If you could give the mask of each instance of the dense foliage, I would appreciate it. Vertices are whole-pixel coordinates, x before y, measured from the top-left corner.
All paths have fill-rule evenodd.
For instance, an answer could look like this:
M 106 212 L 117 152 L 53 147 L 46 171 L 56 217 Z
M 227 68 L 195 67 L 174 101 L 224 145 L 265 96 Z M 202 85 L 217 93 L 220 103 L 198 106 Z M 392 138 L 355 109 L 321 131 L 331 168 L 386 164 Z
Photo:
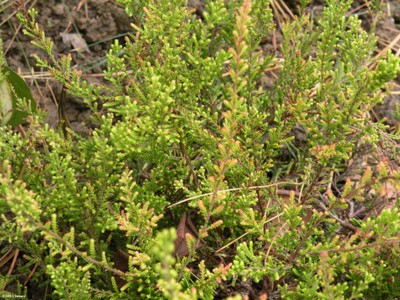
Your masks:
M 19 19 L 35 44 L 47 53 L 48 60 L 37 58 L 38 66 L 48 69 L 70 94 L 83 99 L 90 109 L 97 126 L 88 137 L 81 137 L 64 126 L 54 129 L 45 124 L 43 111 L 31 112 L 26 130 L 21 134 L 6 126 L 0 127 L 0 194 L 2 267 L 13 257 L 18 257 L 18 264 L 10 274 L 0 276 L 1 287 L 8 285 L 8 293 L 42 293 L 48 299 L 211 299 L 216 297 L 241 299 L 240 295 L 314 299 L 349 299 L 400 296 L 400 217 L 398 196 L 400 174 L 390 163 L 399 159 L 396 134 L 387 131 L 382 123 L 371 121 L 368 112 L 383 98 L 388 83 L 400 70 L 399 60 L 389 53 L 381 60 L 373 59 L 376 37 L 362 29 L 360 20 L 348 14 L 352 2 L 328 0 L 321 16 L 314 22 L 306 12 L 307 3 L 302 3 L 298 17 L 283 28 L 282 60 L 261 51 L 260 44 L 274 27 L 268 0 L 249 1 L 208 1 L 201 19 L 189 11 L 184 0 L 121 0 L 135 20 L 134 31 L 123 46 L 116 41 L 109 51 L 104 85 L 88 85 L 70 65 L 71 57 L 54 58 L 52 43 L 35 22 L 36 11 L 21 11 Z M 280 68 L 278 79 L 272 89 L 263 88 L 262 79 L 271 67 Z M 22 285 L 28 281 L 33 291 Z M 380 9 L 370 6 L 371 14 Z

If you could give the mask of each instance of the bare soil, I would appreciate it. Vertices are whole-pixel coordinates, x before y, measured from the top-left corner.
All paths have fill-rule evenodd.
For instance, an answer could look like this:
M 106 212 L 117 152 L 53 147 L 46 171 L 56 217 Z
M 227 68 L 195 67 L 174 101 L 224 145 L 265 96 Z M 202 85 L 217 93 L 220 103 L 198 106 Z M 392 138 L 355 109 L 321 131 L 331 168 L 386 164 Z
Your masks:
M 86 80 L 94 82 L 102 79 L 102 72 L 106 65 L 106 60 L 105 56 L 113 40 L 120 39 L 122 43 L 124 38 L 132 29 L 130 18 L 126 15 L 123 8 L 114 1 L 97 0 L 82 1 L 78 0 L 60 1 L 52 0 L 46 1 L 40 0 L 35 2 L 34 6 L 39 13 L 37 19 L 45 31 L 47 36 L 56 43 L 54 49 L 56 56 L 72 55 L 72 65 L 76 68 L 84 71 Z M 62 85 L 51 78 L 42 70 L 35 66 L 34 55 L 44 57 L 44 53 L 31 44 L 30 39 L 21 33 L 21 27 L 14 15 L 15 9 L 11 7 L 0 16 L 3 22 L 11 17 L 6 23 L 2 25 L 5 54 L 10 67 L 22 74 L 32 89 L 33 96 L 40 105 L 48 110 L 48 123 L 55 127 L 58 123 L 57 104 L 61 94 Z M 81 100 L 71 96 L 67 95 L 66 100 L 65 110 L 73 130 L 83 135 L 87 135 L 92 125 L 89 112 Z

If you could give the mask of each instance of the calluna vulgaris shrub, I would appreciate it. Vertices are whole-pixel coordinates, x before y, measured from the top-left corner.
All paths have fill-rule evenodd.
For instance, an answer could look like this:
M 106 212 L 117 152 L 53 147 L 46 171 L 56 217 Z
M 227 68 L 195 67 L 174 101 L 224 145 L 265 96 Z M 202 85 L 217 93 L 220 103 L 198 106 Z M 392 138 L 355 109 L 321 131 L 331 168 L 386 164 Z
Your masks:
M 328 0 L 322 14 L 315 21 L 307 13 L 307 3 L 301 1 L 298 17 L 283 27 L 282 59 L 278 60 L 272 53 L 261 53 L 260 44 L 273 29 L 273 17 L 268 0 L 208 1 L 201 18 L 189 11 L 184 0 L 120 0 L 135 22 L 133 32 L 122 46 L 116 41 L 109 51 L 104 85 L 89 85 L 81 78 L 81 72 L 71 67 L 71 57 L 54 58 L 52 43 L 35 22 L 36 10 L 20 11 L 19 19 L 32 42 L 47 53 L 47 59 L 37 58 L 37 66 L 46 69 L 66 88 L 67 93 L 82 99 L 91 110 L 96 127 L 88 137 L 79 136 L 71 130 L 53 129 L 46 124 L 44 111 L 31 112 L 23 135 L 4 125 L 0 129 L 1 264 L 3 270 L 0 280 L 4 293 L 44 299 L 203 299 L 223 298 L 240 299 L 243 294 L 251 298 L 324 299 L 374 299 L 400 297 L 400 217 L 398 197 L 400 175 L 394 164 L 398 158 L 397 135 L 369 117 L 369 111 L 381 101 L 388 88 L 387 83 L 399 73 L 399 60 L 389 53 L 383 58 L 374 58 L 376 37 L 362 29 L 360 19 L 348 13 L 352 2 Z M 274 88 L 264 88 L 261 79 L 273 66 L 280 69 Z M 379 6 L 369 3 L 370 13 L 379 12 Z M 22 109 L 31 110 L 21 102 Z

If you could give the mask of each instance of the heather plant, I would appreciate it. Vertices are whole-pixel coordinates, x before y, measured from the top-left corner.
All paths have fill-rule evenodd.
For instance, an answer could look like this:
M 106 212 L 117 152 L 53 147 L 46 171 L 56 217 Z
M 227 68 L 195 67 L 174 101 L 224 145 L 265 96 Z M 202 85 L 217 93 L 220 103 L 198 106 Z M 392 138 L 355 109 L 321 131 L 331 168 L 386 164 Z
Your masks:
M 91 110 L 96 127 L 88 137 L 82 137 L 65 127 L 51 128 L 45 123 L 44 112 L 27 108 L 26 129 L 17 133 L 9 126 L 0 126 L 1 198 L 1 265 L 5 266 L 13 258 L 20 261 L 0 281 L 8 292 L 32 294 L 21 285 L 29 283 L 50 299 L 209 299 L 247 294 L 254 298 L 277 295 L 290 299 L 351 299 L 399 296 L 399 268 L 400 215 L 397 193 L 390 206 L 381 199 L 399 189 L 400 174 L 389 162 L 398 160 L 397 133 L 388 133 L 383 123 L 371 121 L 368 113 L 383 97 L 390 81 L 400 70 L 400 61 L 390 53 L 383 59 L 374 59 L 376 37 L 364 30 L 356 16 L 347 15 L 352 1 L 327 1 L 323 14 L 314 22 L 306 12 L 306 3 L 302 3 L 298 17 L 283 27 L 283 60 L 279 61 L 271 54 L 261 52 L 259 45 L 273 27 L 273 17 L 267 1 L 208 1 L 201 19 L 188 10 L 185 1 L 124 1 L 128 13 L 135 16 L 134 31 L 123 45 L 117 41 L 110 48 L 104 84 L 91 85 L 84 81 L 80 71 L 71 67 L 71 57 L 54 57 L 52 43 L 35 21 L 36 11 L 20 9 L 19 20 L 35 45 L 47 54 L 47 59 L 36 58 L 38 66 L 49 70 L 53 77 L 62 83 L 69 94 L 81 98 Z M 269 68 L 280 63 L 280 74 L 271 91 L 262 86 L 261 79 Z M 369 158 L 350 175 L 351 162 L 359 160 L 361 156 Z M 295 133 L 299 128 L 307 136 L 300 142 Z M 6 289 L 12 282 L 16 289 Z

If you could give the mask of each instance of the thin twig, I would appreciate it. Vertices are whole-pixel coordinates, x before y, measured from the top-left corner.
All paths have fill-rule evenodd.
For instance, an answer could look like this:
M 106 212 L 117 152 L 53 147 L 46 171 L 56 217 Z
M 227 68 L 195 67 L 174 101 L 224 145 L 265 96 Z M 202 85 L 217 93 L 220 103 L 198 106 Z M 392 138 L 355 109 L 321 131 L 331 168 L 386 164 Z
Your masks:
M 106 270 L 111 272 L 118 276 L 124 277 L 124 278 L 128 276 L 128 274 L 121 271 L 117 269 L 111 267 L 89 256 L 85 253 L 80 251 L 67 242 L 59 235 L 57 233 L 47 229 L 43 224 L 34 221 L 34 225 L 47 234 L 51 236 L 67 248 L 72 252 L 83 259 Z
M 241 239 L 245 236 L 251 232 L 249 231 L 248 231 L 232 241 L 220 248 L 215 251 L 215 253 L 217 253 L 223 250 L 231 245 Z M 283 215 L 283 213 L 279 213 L 279 214 L 267 220 L 263 223 L 263 227 L 266 224 Z
M 319 254 L 323 252 L 333 253 L 348 252 L 358 251 L 360 250 L 373 248 L 374 246 L 387 245 L 400 244 L 400 239 L 397 239 L 393 240 L 388 240 L 376 242 L 374 242 L 361 246 L 349 248 L 331 249 L 322 250 L 318 251 L 305 252 L 304 254 L 306 255 L 315 254 Z
M 267 185 L 257 186 L 234 188 L 222 190 L 218 190 L 217 193 L 226 193 L 235 191 L 246 190 L 264 189 L 276 186 L 283 185 L 294 185 L 299 186 L 303 184 L 301 183 L 289 182 L 277 182 Z M 211 193 L 207 193 L 199 195 L 184 199 L 171 205 L 167 206 L 168 209 L 181 204 L 197 199 L 204 197 L 206 197 L 214 194 L 216 192 L 209 192 Z M 290 191 L 283 190 L 278 190 L 278 194 L 286 195 L 287 194 L 285 193 Z M 296 196 L 296 191 L 295 194 Z
M 320 200 L 316 200 L 317 205 L 325 211 L 323 212 L 328 212 L 330 217 L 337 221 L 338 222 L 344 227 L 353 231 L 354 232 L 355 232 L 359 229 L 353 225 L 347 222 L 342 220 L 336 216 L 330 211 L 329 210 Z

